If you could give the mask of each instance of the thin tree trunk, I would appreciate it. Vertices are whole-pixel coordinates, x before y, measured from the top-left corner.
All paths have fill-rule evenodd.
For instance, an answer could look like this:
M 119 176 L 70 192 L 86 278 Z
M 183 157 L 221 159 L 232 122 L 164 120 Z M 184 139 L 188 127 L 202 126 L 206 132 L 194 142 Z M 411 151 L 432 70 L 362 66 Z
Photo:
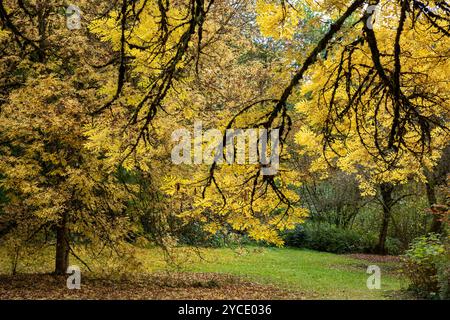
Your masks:
M 394 188 L 392 184 L 388 183 L 383 183 L 380 187 L 381 194 L 383 207 L 383 215 L 379 237 L 379 240 L 375 250 L 376 253 L 384 255 L 386 254 L 386 250 L 385 246 L 387 237 L 389 222 L 391 217 L 393 201 L 392 194 Z
M 55 274 L 61 275 L 66 273 L 69 265 L 69 249 L 68 234 L 67 217 L 67 213 L 64 213 L 62 219 L 60 223 L 56 229 L 56 245 L 55 268 Z
M 430 208 L 431 207 L 437 203 L 437 200 L 435 192 L 434 183 L 430 182 L 429 182 L 425 184 L 426 188 L 427 197 Z M 440 233 L 442 232 L 442 222 L 440 219 L 441 217 L 437 214 L 433 214 L 433 218 L 431 226 L 429 232 Z

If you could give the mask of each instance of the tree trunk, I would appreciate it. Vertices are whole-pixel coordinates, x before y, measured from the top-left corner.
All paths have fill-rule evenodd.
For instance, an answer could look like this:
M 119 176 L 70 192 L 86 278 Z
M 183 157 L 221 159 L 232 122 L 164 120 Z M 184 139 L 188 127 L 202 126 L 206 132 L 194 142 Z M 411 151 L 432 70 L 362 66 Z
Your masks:
M 437 203 L 437 200 L 434 187 L 434 183 L 433 182 L 429 182 L 425 184 L 426 188 L 427 197 L 430 208 L 431 207 Z M 442 222 L 440 219 L 441 217 L 437 214 L 433 214 L 433 218 L 431 226 L 429 232 L 437 233 L 441 233 L 442 231 Z
M 67 213 L 64 213 L 61 221 L 59 225 L 57 225 L 56 232 L 56 245 L 55 268 L 55 274 L 60 275 L 66 274 L 66 272 L 69 266 L 69 249 L 68 234 L 67 217 Z
M 387 237 L 389 222 L 391 217 L 393 202 L 392 193 L 394 188 L 392 184 L 388 183 L 384 183 L 380 185 L 380 190 L 382 199 L 383 211 L 383 216 L 381 226 L 378 243 L 375 249 L 376 253 L 384 255 L 386 254 L 386 250 L 385 246 Z

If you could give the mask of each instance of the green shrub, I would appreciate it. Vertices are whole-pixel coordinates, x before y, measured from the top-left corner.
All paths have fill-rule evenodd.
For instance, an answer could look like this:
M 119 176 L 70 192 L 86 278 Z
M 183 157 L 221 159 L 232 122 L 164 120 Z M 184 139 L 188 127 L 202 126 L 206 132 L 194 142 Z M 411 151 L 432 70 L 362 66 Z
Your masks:
M 225 244 L 225 239 L 223 234 L 219 233 L 212 235 L 204 230 L 202 225 L 196 222 L 192 222 L 185 225 L 178 230 L 177 231 L 177 235 L 179 243 L 184 245 L 204 247 L 223 247 Z
M 177 230 L 176 234 L 179 244 L 200 247 L 209 247 L 213 248 L 230 247 L 248 245 L 264 245 L 266 244 L 254 241 L 244 234 L 239 234 L 235 232 L 230 228 L 226 231 L 219 231 L 214 234 L 212 234 L 204 230 L 203 224 L 196 222 L 190 222 Z
M 388 254 L 393 255 L 398 255 L 404 252 L 404 250 L 402 250 L 403 246 L 403 242 L 397 238 L 387 237 L 385 245 L 386 250 Z
M 410 288 L 421 296 L 429 298 L 436 298 L 447 299 L 449 296 L 449 278 L 450 274 L 449 267 L 450 263 L 449 254 L 448 243 L 445 244 L 436 234 L 430 234 L 415 239 L 412 243 L 409 250 L 408 249 L 402 259 L 403 263 L 402 272 L 408 277 L 411 282 Z
M 304 247 L 306 243 L 306 234 L 304 226 L 300 224 L 297 224 L 295 228 L 290 230 L 285 231 L 282 235 L 285 245 L 293 247 Z

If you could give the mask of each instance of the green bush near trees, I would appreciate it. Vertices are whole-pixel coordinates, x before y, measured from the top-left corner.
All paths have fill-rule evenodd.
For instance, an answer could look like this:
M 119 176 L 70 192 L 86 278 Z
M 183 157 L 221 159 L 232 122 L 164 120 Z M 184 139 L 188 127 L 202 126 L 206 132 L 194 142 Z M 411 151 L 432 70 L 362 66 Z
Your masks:
M 376 233 L 369 233 L 353 229 L 344 229 L 328 223 L 322 222 L 308 222 L 302 225 L 298 225 L 295 229 L 285 232 L 283 236 L 287 246 L 316 250 L 326 252 L 343 254 L 344 253 L 373 253 L 377 242 L 377 237 Z M 389 254 L 395 255 L 400 253 L 400 241 L 394 238 L 388 238 L 386 246 Z
M 449 283 L 450 279 L 450 258 L 449 243 L 436 234 L 431 233 L 428 235 L 416 238 L 412 243 L 409 250 L 408 249 L 403 257 L 403 266 L 402 270 L 403 274 L 407 276 L 411 282 L 410 289 L 422 296 L 426 298 L 431 298 L 450 299 Z

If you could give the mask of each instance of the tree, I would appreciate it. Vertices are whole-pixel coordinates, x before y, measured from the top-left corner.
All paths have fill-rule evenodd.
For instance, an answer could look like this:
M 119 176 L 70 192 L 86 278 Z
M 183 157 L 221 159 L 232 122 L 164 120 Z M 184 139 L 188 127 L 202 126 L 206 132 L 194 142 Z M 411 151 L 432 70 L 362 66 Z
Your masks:
M 108 73 L 98 73 L 92 65 L 99 62 L 87 61 L 94 49 L 100 56 L 103 49 L 90 40 L 87 32 L 67 30 L 65 12 L 59 1 L 2 1 L 0 5 L 1 25 L 8 35 L 1 38 L 2 46 L 0 78 L 3 84 L 1 94 L 0 170 L 4 178 L 1 183 L 9 199 L 3 208 L 2 220 L 13 228 L 8 229 L 8 239 L 19 245 L 33 241 L 47 241 L 49 234 L 56 233 L 55 274 L 65 274 L 69 263 L 69 253 L 78 257 L 71 244 L 74 234 L 87 242 L 109 244 L 117 247 L 126 237 L 128 232 L 134 228 L 125 206 L 131 195 L 115 175 L 116 167 L 108 167 L 103 160 L 102 155 L 86 147 L 85 127 L 90 121 L 90 108 L 96 109 L 101 106 L 97 89 L 109 78 Z M 99 3 L 95 1 L 84 1 L 82 5 L 91 6 Z
M 103 149 L 109 163 L 120 163 L 129 169 L 136 166 L 147 172 L 166 172 L 164 179 L 156 184 L 171 200 L 171 206 L 178 216 L 187 221 L 201 221 L 212 234 L 222 228 L 247 232 L 253 238 L 281 244 L 277 229 L 283 229 L 303 220 L 306 210 L 291 204 L 286 197 L 280 197 L 279 190 L 286 190 L 293 199 L 298 198 L 294 192 L 288 190 L 290 184 L 296 183 L 294 174 L 284 180 L 277 181 L 260 176 L 259 183 L 241 188 L 245 181 L 254 178 L 249 173 L 260 165 L 234 166 L 225 165 L 215 168 L 222 176 L 216 179 L 210 175 L 211 169 L 204 164 L 195 167 L 177 166 L 157 159 L 170 158 L 170 148 L 161 148 L 161 142 L 171 145 L 171 135 L 174 130 L 184 127 L 193 128 L 195 122 L 202 119 L 205 129 L 218 128 L 224 132 L 234 112 L 244 104 L 254 104 L 273 82 L 270 75 L 274 68 L 281 66 L 280 62 L 269 59 L 263 48 L 272 45 L 254 41 L 255 35 L 248 3 L 244 1 L 230 3 L 225 1 L 207 7 L 208 19 L 201 25 L 201 34 L 190 34 L 190 50 L 181 50 L 183 54 L 160 100 L 151 100 L 160 94 L 163 75 L 167 75 L 167 68 L 180 51 L 160 49 L 161 37 L 171 44 L 166 48 L 176 48 L 189 30 L 191 16 L 188 5 L 182 2 L 176 4 L 169 10 L 149 4 L 142 9 L 139 19 L 131 30 L 126 30 L 128 40 L 124 44 L 120 36 L 123 31 L 122 26 L 116 18 L 119 12 L 113 12 L 110 16 L 93 23 L 91 30 L 118 51 L 123 49 L 125 54 L 133 62 L 127 65 L 127 75 L 138 85 L 134 87 L 127 83 L 122 87 L 120 96 L 115 97 L 115 90 L 111 92 L 112 102 L 105 107 L 113 112 L 97 112 L 96 121 L 89 133 L 92 147 Z M 153 12 L 163 12 L 167 20 L 169 38 L 163 38 L 163 21 L 153 20 Z M 239 127 L 246 130 L 246 118 L 253 119 L 259 116 L 259 112 L 243 115 L 244 120 L 239 122 Z M 156 110 L 165 112 L 164 117 L 154 117 Z M 153 65 L 147 64 L 150 56 Z M 289 211 L 289 216 L 283 208 Z
M 397 202 L 393 197 L 394 186 L 414 179 L 426 182 L 424 170 L 430 170 L 440 157 L 448 139 L 447 121 L 448 117 L 448 85 L 440 70 L 448 70 L 448 49 L 445 44 L 446 31 L 439 14 L 445 14 L 447 9 L 436 4 L 437 14 L 431 18 L 428 11 L 418 2 L 403 1 L 399 4 L 381 4 L 384 12 L 372 30 L 367 23 L 367 13 L 363 14 L 361 19 L 345 29 L 346 33 L 330 30 L 336 37 L 327 49 L 326 59 L 321 59 L 309 69 L 300 91 L 295 93 L 298 101 L 296 108 L 305 123 L 297 134 L 297 141 L 305 153 L 316 156 L 310 170 L 326 170 L 328 164 L 357 175 L 363 195 L 375 195 L 378 186 L 383 206 L 383 212 L 378 251 L 384 254 L 384 247 L 392 206 Z M 441 35 L 438 39 L 426 28 L 434 29 Z M 429 44 L 433 42 L 433 51 L 428 50 Z M 362 30 L 355 28 L 362 23 Z M 417 64 L 417 59 L 421 59 L 421 63 Z
M 278 232 L 304 220 L 308 212 L 301 204 L 297 191 L 303 172 L 294 171 L 296 153 L 311 158 L 310 170 L 325 177 L 330 166 L 355 177 L 364 196 L 380 195 L 383 209 L 378 251 L 383 252 L 392 208 L 398 199 L 393 196 L 396 186 L 414 180 L 427 182 L 426 173 L 432 171 L 448 141 L 448 37 L 448 5 L 441 1 L 425 3 L 418 0 L 374 1 L 368 4 L 384 8 L 375 25 L 364 0 L 290 1 L 286 0 L 230 1 L 199 0 L 117 1 L 109 4 L 93 0 L 79 1 L 86 22 L 79 31 L 65 29 L 64 7 L 60 1 L 9 1 L 0 2 L 0 48 L 2 63 L 0 69 L 1 172 L 4 177 L 2 184 L 9 198 L 1 218 L 26 241 L 43 230 L 54 228 L 57 240 L 56 273 L 62 273 L 67 265 L 71 234 L 80 234 L 93 242 L 120 243 L 137 230 L 136 221 L 154 212 L 163 213 L 155 222 L 165 224 L 171 214 L 183 219 L 200 221 L 212 233 L 224 227 L 247 233 L 255 239 L 283 244 Z M 169 161 L 171 134 L 176 129 L 195 126 L 196 120 L 203 120 L 205 129 L 219 128 L 222 137 L 216 143 L 226 141 L 226 130 L 256 128 L 280 135 L 280 168 L 270 174 L 261 174 L 264 164 L 230 165 L 216 161 L 211 164 L 175 166 Z M 294 153 L 291 133 L 294 128 L 299 148 Z M 239 143 L 214 153 L 224 156 Z M 160 200 L 161 206 L 152 207 L 148 198 Z M 171 233 L 164 226 L 155 230 L 158 234 Z M 207 140 L 193 142 L 202 149 Z
M 450 153 L 450 146 L 448 146 L 444 149 L 443 156 L 439 160 L 435 166 L 432 171 L 426 169 L 425 173 L 427 180 L 425 184 L 427 197 L 429 206 L 432 207 L 439 203 L 438 200 L 436 189 L 439 186 L 445 185 L 447 177 L 450 171 L 449 157 Z M 438 212 L 435 213 L 437 214 L 433 214 L 433 219 L 432 224 L 430 227 L 430 232 L 435 233 L 441 233 L 443 230 L 443 225 L 442 220 Z
M 380 5 L 389 16 L 381 17 L 373 30 L 371 10 L 364 10 L 365 1 L 357 0 L 350 3 L 329 0 L 321 4 L 305 2 L 262 0 L 256 4 L 257 22 L 263 36 L 285 41 L 280 46 L 286 53 L 276 75 L 277 85 L 263 90 L 262 98 L 239 106 L 224 128 L 256 127 L 280 130 L 282 147 L 286 144 L 290 132 L 295 123 L 289 107 L 297 101 L 297 108 L 308 123 L 301 134 L 308 138 L 314 150 L 323 150 L 323 156 L 313 163 L 313 167 L 324 169 L 328 164 L 339 165 L 343 171 L 356 173 L 365 194 L 375 194 L 377 188 L 381 188 L 384 212 L 383 221 L 388 221 L 393 202 L 392 193 L 395 184 L 404 183 L 411 177 L 425 182 L 422 167 L 431 168 L 439 157 L 448 135 L 446 124 L 448 93 L 445 76 L 435 68 L 449 69 L 445 39 L 448 35 L 445 16 L 449 8 L 444 4 L 436 2 L 433 12 L 420 1 L 401 1 L 398 5 L 377 1 L 370 5 Z M 151 140 L 149 133 L 154 126 L 156 111 L 167 107 L 177 76 L 185 75 L 184 79 L 189 79 L 189 67 L 183 63 L 181 68 L 170 68 L 172 62 L 177 63 L 182 60 L 193 61 L 197 72 L 203 48 L 201 43 L 208 43 L 208 23 L 214 25 L 215 13 L 232 5 L 224 1 L 221 6 L 211 2 L 181 2 L 174 5 L 175 10 L 162 6 L 142 6 L 141 15 L 152 11 L 165 18 L 156 22 L 151 29 L 151 39 L 163 39 L 162 43 L 172 42 L 171 51 L 158 50 L 161 40 L 144 45 L 136 27 L 129 34 L 130 40 L 125 41 L 120 35 L 128 34 L 121 25 L 116 24 L 116 36 L 111 35 L 106 27 L 108 23 L 100 22 L 97 27 L 106 40 L 113 42 L 116 50 L 145 58 L 149 48 L 156 48 L 155 69 L 140 73 L 139 77 L 151 75 L 147 82 L 149 89 L 135 105 L 127 128 L 138 129 L 133 138 L 134 144 L 123 147 L 128 155 L 136 151 L 140 140 Z M 291 212 L 297 199 L 290 188 L 279 188 L 291 184 L 292 176 L 283 184 L 281 176 L 270 176 L 262 179 L 254 168 L 244 174 L 245 184 L 250 186 L 250 197 L 243 195 L 253 208 L 254 195 L 260 190 L 270 190 L 283 205 L 285 213 Z M 219 178 L 214 177 L 223 167 L 213 162 L 206 178 L 202 179 L 204 187 L 202 197 L 207 195 L 206 189 L 213 186 L 215 195 L 225 206 L 227 196 L 218 182 L 225 181 L 230 172 Z M 305 41 L 305 37 L 298 36 L 301 32 L 324 23 L 330 28 L 317 36 L 318 42 Z M 179 23 L 166 23 L 174 16 L 180 15 L 183 9 L 186 13 Z M 227 188 L 245 190 L 238 182 L 231 179 Z M 386 223 L 380 232 L 380 248 L 385 237 Z M 183 49 L 190 43 L 197 43 L 191 51 Z M 424 63 L 417 66 L 416 59 L 424 59 Z M 435 38 L 430 29 L 438 33 L 441 38 Z M 307 16 L 308 24 L 298 23 Z M 413 40 L 417 43 L 412 48 L 407 47 Z M 166 29 L 172 37 L 163 37 Z M 169 60 L 158 60 L 164 54 Z M 166 74 L 170 75 L 167 82 L 163 79 Z M 179 33 L 170 32 L 170 26 Z M 434 51 L 428 50 L 432 42 Z M 202 19 L 194 18 L 197 12 Z M 258 42 L 266 42 L 261 36 Z M 290 42 L 296 42 L 295 46 L 289 46 Z

